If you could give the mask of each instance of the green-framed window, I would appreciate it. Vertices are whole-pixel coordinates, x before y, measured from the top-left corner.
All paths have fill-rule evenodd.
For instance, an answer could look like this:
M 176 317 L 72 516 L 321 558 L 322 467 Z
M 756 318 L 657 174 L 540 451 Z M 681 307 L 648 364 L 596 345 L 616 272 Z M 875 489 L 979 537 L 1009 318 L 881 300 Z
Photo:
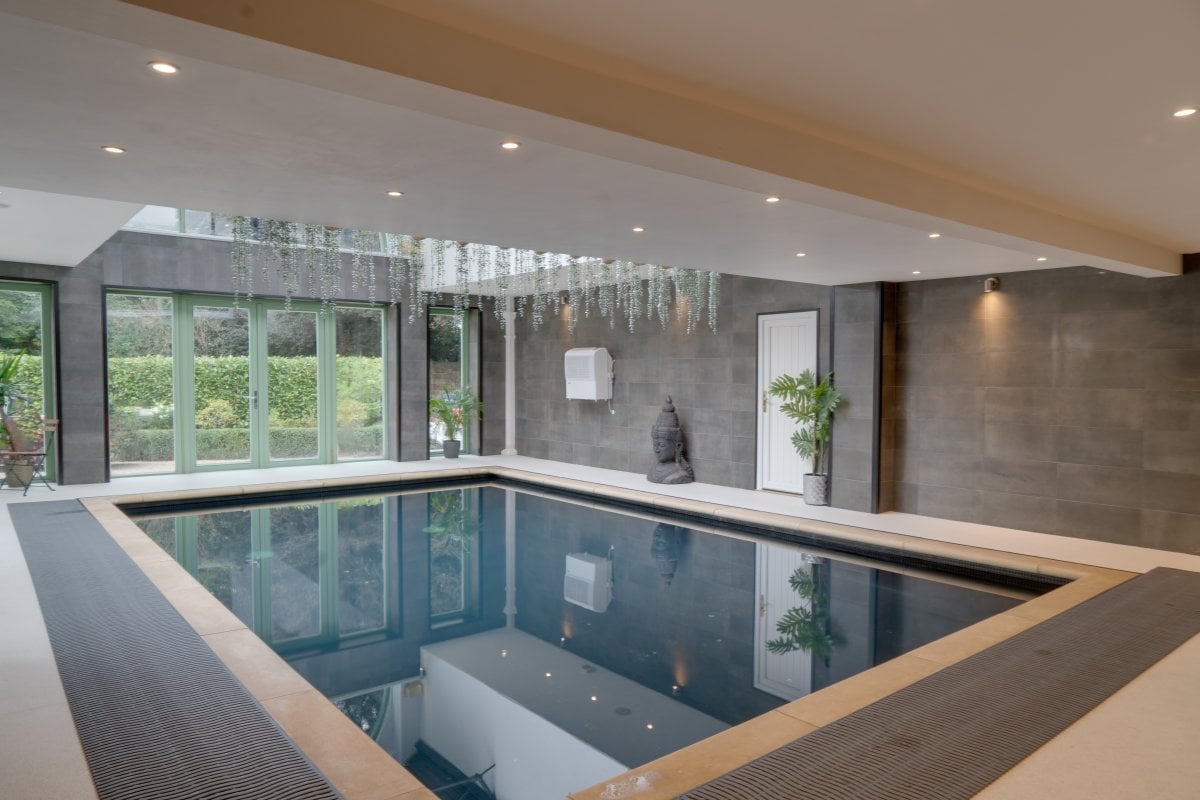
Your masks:
M 23 354 L 16 376 L 23 398 L 14 402 L 9 412 L 23 430 L 32 434 L 40 430 L 40 416 L 50 419 L 57 418 L 54 357 L 53 286 L 44 283 L 2 280 L 0 284 L 0 354 Z M 56 479 L 57 456 L 52 452 L 47 458 L 46 471 L 49 479 Z M 0 447 L 8 446 L 6 442 L 0 442 Z
M 472 389 L 478 396 L 479 311 L 471 309 L 461 314 L 450 308 L 431 307 L 428 311 L 428 368 L 430 397 L 438 396 L 448 390 Z M 441 455 L 445 431 L 437 421 L 431 418 L 429 424 L 428 445 L 431 456 Z M 477 420 L 461 432 L 462 452 L 473 453 L 479 434 Z

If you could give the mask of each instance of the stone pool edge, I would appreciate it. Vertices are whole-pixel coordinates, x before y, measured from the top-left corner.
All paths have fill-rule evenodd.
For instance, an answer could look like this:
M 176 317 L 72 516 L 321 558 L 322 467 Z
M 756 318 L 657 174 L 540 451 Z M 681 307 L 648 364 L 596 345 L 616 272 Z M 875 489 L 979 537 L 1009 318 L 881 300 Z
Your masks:
M 704 783 L 1053 616 L 1131 578 L 1137 573 L 1012 553 L 628 489 L 499 466 L 487 466 L 320 480 L 85 498 L 81 502 L 325 776 L 350 800 L 437 800 L 435 796 L 350 721 L 133 523 L 118 506 L 131 504 L 266 495 L 297 490 L 398 486 L 447 480 L 506 478 L 586 496 L 641 504 L 648 507 L 786 531 L 803 530 L 926 556 L 938 556 L 1069 579 L 1070 583 L 1016 607 L 636 769 L 570 795 L 575 800 L 600 800 L 609 785 L 639 780 L 638 800 L 665 800 Z

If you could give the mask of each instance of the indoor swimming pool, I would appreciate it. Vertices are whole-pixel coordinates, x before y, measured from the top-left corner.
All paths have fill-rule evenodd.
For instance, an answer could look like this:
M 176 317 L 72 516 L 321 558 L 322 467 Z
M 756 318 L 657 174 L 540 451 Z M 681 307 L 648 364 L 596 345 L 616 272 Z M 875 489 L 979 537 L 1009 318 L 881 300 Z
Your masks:
M 888 563 L 856 549 L 838 553 L 838 542 L 732 527 L 625 506 L 601 507 L 592 501 L 511 484 L 489 483 L 252 505 L 142 510 L 134 517 L 140 527 L 306 679 L 432 789 L 459 783 L 440 797 L 559 798 L 693 743 L 1017 605 L 1055 586 L 1028 575 L 994 575 L 953 564 Z

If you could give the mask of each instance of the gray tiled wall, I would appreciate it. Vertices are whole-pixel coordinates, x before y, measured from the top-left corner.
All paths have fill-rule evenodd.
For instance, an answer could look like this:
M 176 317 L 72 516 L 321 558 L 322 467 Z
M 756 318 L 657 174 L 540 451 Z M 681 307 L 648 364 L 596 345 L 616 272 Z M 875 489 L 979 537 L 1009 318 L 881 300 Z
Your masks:
M 897 288 L 895 378 L 884 396 L 895 397 L 896 510 L 1094 539 L 1200 553 L 1200 273 L 1193 269 L 1183 276 L 1146 279 L 1085 268 L 1003 274 L 999 292 L 982 294 L 982 277 L 908 283 Z
M 722 280 L 717 334 L 703 328 L 689 335 L 674 319 L 664 330 L 657 321 L 640 320 L 632 335 L 619 321 L 615 327 L 597 315 L 581 320 L 572 336 L 565 320 L 552 318 L 537 332 L 526 318 L 518 325 L 518 450 L 523 455 L 634 472 L 646 472 L 653 462 L 649 433 L 666 395 L 671 394 L 685 434 L 687 455 L 694 469 L 697 481 L 746 488 L 754 487 L 757 413 L 757 314 L 816 309 L 820 311 L 820 370 L 829 369 L 829 317 L 831 291 L 829 287 L 725 275 Z M 615 360 L 613 415 L 605 403 L 564 399 L 563 353 L 571 347 L 606 347 Z
M 881 337 L 880 332 L 883 285 L 875 283 L 834 287 L 833 352 L 834 384 L 842 396 L 842 402 L 835 414 L 831 450 L 831 504 L 837 507 L 869 512 L 877 511 L 876 479 L 875 463 L 879 457 L 877 431 L 880 423 L 878 402 Z

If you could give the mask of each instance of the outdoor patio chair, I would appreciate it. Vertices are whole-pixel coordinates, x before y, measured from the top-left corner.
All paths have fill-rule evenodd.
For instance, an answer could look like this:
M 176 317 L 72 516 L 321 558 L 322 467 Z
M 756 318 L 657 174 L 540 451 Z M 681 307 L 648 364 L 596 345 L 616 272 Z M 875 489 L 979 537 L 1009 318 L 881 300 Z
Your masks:
M 3 464 L 6 483 L 15 488 L 14 484 L 24 487 L 23 496 L 27 495 L 30 488 L 35 480 L 40 480 L 51 491 L 55 490 L 45 477 L 45 462 L 48 453 L 52 451 L 54 438 L 60 422 L 56 419 L 43 419 L 41 434 L 33 443 L 32 447 L 26 445 L 25 449 L 5 451 L 0 451 L 0 458 Z

